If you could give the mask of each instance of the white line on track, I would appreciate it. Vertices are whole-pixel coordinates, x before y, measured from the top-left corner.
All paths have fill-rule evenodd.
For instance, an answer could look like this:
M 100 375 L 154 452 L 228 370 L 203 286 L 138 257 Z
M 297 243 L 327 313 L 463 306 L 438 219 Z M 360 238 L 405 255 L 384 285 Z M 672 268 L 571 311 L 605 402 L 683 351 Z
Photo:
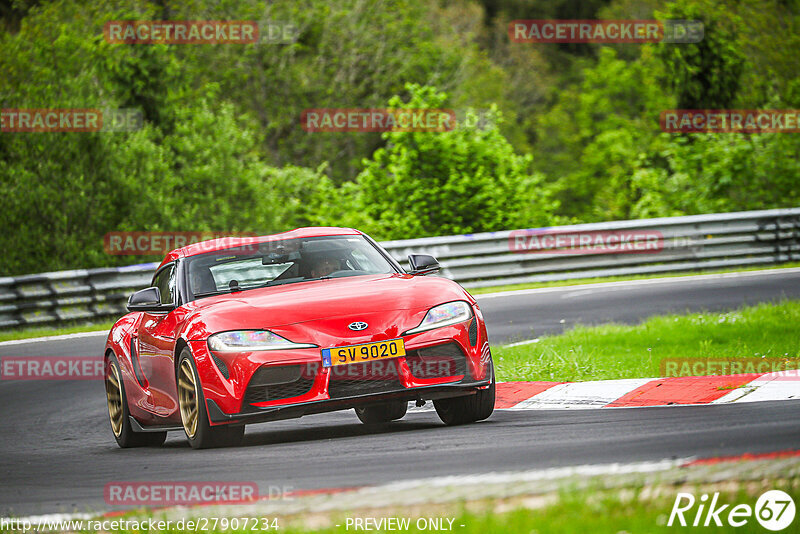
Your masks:
M 542 469 L 518 472 L 494 472 L 482 474 L 445 476 L 414 480 L 396 482 L 378 486 L 382 489 L 405 489 L 419 487 L 438 487 L 459 486 L 471 484 L 503 484 L 541 480 L 550 480 L 564 478 L 572 476 L 594 476 L 636 473 L 649 473 L 667 470 L 676 467 L 681 467 L 695 458 L 683 458 L 681 459 L 667 459 L 651 462 L 619 463 L 592 465 L 587 465 Z M 374 491 L 375 487 L 368 487 L 361 491 Z
M 0 346 L 6 346 L 33 343 L 53 341 L 90 337 L 107 336 L 109 331 L 107 330 L 100 331 L 82 332 L 77 333 L 49 336 L 34 338 L 23 339 L 4 341 L 0 342 Z
M 501 345 L 504 347 L 513 347 L 520 346 L 537 343 L 540 341 L 540 338 L 536 338 L 532 339 L 519 342 L 512 343 L 507 345 Z

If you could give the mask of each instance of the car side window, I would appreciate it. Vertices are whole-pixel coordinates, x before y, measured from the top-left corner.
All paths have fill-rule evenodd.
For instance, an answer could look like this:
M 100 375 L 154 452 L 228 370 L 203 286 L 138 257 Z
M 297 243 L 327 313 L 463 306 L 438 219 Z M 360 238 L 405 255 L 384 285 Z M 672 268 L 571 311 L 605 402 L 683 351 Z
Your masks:
M 153 286 L 159 288 L 161 299 L 161 304 L 171 304 L 174 302 L 175 282 L 175 266 L 173 265 L 159 272 L 153 282 Z

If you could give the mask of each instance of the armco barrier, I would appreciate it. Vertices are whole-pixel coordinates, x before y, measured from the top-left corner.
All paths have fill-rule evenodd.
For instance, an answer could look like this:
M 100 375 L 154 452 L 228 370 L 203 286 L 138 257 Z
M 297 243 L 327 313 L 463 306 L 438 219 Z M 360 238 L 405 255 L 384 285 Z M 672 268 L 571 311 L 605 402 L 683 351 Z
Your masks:
M 468 288 L 486 287 L 518 283 L 619 275 L 646 274 L 776 264 L 800 260 L 800 208 L 771 210 L 596 223 L 547 228 L 482 233 L 384 242 L 383 247 L 402 263 L 409 253 L 426 253 L 436 256 L 442 266 L 441 275 L 457 281 Z M 0 328 L 108 319 L 124 314 L 127 296 L 134 290 L 149 285 L 156 263 L 125 267 L 78 270 L 0 278 Z M 609 235 L 618 237 L 605 240 L 606 248 L 572 249 L 555 239 L 559 236 L 592 239 Z M 620 251 L 619 239 L 631 239 L 644 250 Z M 522 242 L 527 250 L 518 250 Z

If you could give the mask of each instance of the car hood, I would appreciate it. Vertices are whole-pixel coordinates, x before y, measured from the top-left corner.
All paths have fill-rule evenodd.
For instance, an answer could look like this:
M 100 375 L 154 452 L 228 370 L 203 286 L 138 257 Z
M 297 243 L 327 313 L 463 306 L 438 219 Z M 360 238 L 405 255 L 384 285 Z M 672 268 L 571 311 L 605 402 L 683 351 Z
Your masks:
M 425 310 L 440 303 L 457 300 L 475 301 L 458 284 L 445 278 L 416 276 L 401 274 L 383 274 L 304 282 L 244 291 L 234 295 L 226 294 L 197 300 L 187 305 L 187 319 L 186 338 L 191 339 L 202 339 L 215 332 L 238 329 L 263 329 L 338 318 L 356 317 L 359 321 L 363 317 L 375 318 L 385 313 L 384 321 L 395 322 L 396 317 L 412 315 L 407 312 Z

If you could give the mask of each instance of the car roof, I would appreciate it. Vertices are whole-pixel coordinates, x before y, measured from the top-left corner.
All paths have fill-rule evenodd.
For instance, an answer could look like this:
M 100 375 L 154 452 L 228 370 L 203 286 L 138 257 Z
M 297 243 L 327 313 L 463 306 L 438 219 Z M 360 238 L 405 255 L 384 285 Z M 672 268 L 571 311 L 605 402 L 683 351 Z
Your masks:
M 240 246 L 258 244 L 271 241 L 299 238 L 329 236 L 362 235 L 359 231 L 351 228 L 329 227 L 302 227 L 289 231 L 271 235 L 248 237 L 227 237 L 214 239 L 190 244 L 169 252 L 158 268 L 181 257 L 188 257 L 204 253 L 228 249 Z

